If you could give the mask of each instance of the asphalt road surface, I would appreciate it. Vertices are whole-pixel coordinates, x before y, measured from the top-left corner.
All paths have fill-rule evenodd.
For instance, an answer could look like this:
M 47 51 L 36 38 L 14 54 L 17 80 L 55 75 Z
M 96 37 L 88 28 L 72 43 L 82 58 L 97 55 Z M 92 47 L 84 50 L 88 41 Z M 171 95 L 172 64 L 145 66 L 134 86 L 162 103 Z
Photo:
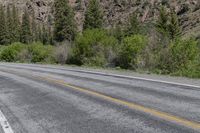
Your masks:
M 196 133 L 200 132 L 200 84 L 199 80 L 192 80 L 182 79 L 184 80 L 173 78 L 164 80 L 158 77 L 151 78 L 143 77 L 139 78 L 125 75 L 110 74 L 106 72 L 99 72 L 84 70 L 78 68 L 57 66 L 45 65 L 17 64 L 4 63 L 0 63 L 0 133 Z

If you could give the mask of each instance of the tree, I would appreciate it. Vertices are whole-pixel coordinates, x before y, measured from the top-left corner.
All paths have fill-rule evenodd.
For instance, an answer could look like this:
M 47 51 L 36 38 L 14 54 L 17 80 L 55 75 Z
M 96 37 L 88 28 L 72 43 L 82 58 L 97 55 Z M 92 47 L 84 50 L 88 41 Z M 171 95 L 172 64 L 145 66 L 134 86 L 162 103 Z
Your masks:
M 7 11 L 6 16 L 7 17 L 6 22 L 7 26 L 6 24 L 7 28 L 7 43 L 10 44 L 13 42 L 13 33 L 12 35 L 13 29 L 12 30 L 13 26 L 13 18 L 11 13 L 10 6 L 7 6 L 7 10 L 5 11 Z
M 177 38 L 181 35 L 181 29 L 179 23 L 178 18 L 174 10 L 171 9 L 170 16 L 169 24 L 168 27 L 169 37 L 171 40 L 175 40 Z
M 15 6 L 16 5 L 13 5 L 12 10 L 12 29 L 11 27 L 12 31 L 12 38 L 13 36 L 12 41 L 13 42 L 19 42 L 20 40 L 20 22 L 18 12 Z
M 22 43 L 26 43 L 26 44 L 30 43 L 32 38 L 31 37 L 31 33 L 30 20 L 27 10 L 25 10 L 23 15 L 22 18 L 21 30 L 21 34 L 20 39 Z
M 181 34 L 181 29 L 179 24 L 178 17 L 176 13 L 172 8 L 170 11 L 170 15 L 168 15 L 168 12 L 167 12 L 165 7 L 161 7 L 160 12 L 160 14 L 156 24 L 157 31 L 163 35 L 163 36 L 168 38 L 173 41 L 174 40 L 180 36 Z
M 141 25 L 140 27 L 140 22 L 139 22 L 136 14 L 134 13 L 130 15 L 129 22 L 128 26 L 126 30 L 126 36 L 129 36 L 135 34 L 139 34 L 140 33 Z
M 42 42 L 42 29 L 40 24 L 39 23 L 36 27 L 37 31 L 36 29 L 36 40 Z
M 52 27 L 53 21 L 52 16 L 49 15 L 48 18 L 48 37 L 49 41 L 48 39 L 49 43 L 49 44 L 53 45 L 53 40 Z
M 54 44 L 53 41 L 52 29 L 50 25 L 48 28 L 48 43 L 52 45 Z
M 47 30 L 44 24 L 43 23 L 42 30 L 42 43 L 45 44 L 49 43 L 48 31 Z
M 4 45 L 7 44 L 8 40 L 7 42 L 7 31 L 6 24 L 5 13 L 4 9 L 2 5 L 0 5 L 0 45 Z
M 159 11 L 159 16 L 157 21 L 155 25 L 157 33 L 160 33 L 158 34 L 159 40 L 159 44 L 161 44 L 161 47 L 159 48 L 167 48 L 170 42 L 169 33 L 169 20 L 170 18 L 167 10 L 165 6 L 162 6 Z
M 165 7 L 163 6 L 162 6 L 159 11 L 159 15 L 158 19 L 156 23 L 156 27 L 157 31 L 163 35 L 164 36 L 168 36 L 168 21 L 169 19 L 168 14 Z
M 111 35 L 113 35 L 120 43 L 124 37 L 126 31 L 123 30 L 122 26 L 120 26 L 119 24 L 117 25 L 113 28 L 111 30 Z
M 55 21 L 54 30 L 54 39 L 59 42 L 65 41 L 66 40 L 70 41 L 74 40 L 76 33 L 76 26 L 74 18 L 74 13 L 72 9 L 69 5 L 69 4 L 68 0 L 55 0 L 55 12 L 54 17 Z
M 100 5 L 98 0 L 90 0 L 89 3 L 88 8 L 85 15 L 84 29 L 100 28 L 102 27 L 103 23 L 103 16 L 102 12 L 100 8 Z
M 35 13 L 33 12 L 31 19 L 32 23 L 31 21 L 31 28 L 32 36 L 32 40 L 33 42 L 38 41 L 37 38 L 37 29 L 38 31 L 36 24 L 35 17 Z

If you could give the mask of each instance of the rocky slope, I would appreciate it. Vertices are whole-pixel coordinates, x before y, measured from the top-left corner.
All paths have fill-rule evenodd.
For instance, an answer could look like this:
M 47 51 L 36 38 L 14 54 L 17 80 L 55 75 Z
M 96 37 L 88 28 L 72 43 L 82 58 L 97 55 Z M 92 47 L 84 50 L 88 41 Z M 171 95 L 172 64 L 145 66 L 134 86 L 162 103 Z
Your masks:
M 200 31 L 200 1 L 198 0 L 101 0 L 101 6 L 104 12 L 104 19 L 105 21 L 104 26 L 106 27 L 110 27 L 116 24 L 126 23 L 128 17 L 130 13 L 135 12 L 137 12 L 139 17 L 140 17 L 141 22 L 150 22 L 156 18 L 158 13 L 158 9 L 162 4 L 166 4 L 169 7 L 173 7 L 177 10 L 176 11 L 180 18 L 182 27 L 183 27 L 184 33 L 190 33 L 188 34 L 195 33 L 196 36 Z M 53 20 L 53 8 L 52 10 L 53 4 L 53 0 L 0 0 L 0 2 L 4 5 L 9 5 L 14 3 L 18 8 L 21 15 L 25 7 L 28 9 L 30 14 L 35 13 L 35 16 L 38 22 L 47 22 L 51 17 Z M 83 22 L 84 18 L 84 14 L 89 0 L 69 0 L 71 5 L 74 9 L 76 14 L 75 17 L 76 20 L 80 30 L 82 29 Z

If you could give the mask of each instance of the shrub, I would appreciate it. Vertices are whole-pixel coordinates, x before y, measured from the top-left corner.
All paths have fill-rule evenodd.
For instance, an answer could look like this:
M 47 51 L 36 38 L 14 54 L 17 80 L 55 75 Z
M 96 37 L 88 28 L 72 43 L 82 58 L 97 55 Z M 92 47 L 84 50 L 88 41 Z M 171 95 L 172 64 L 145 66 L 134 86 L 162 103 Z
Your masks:
M 64 64 L 66 63 L 69 58 L 69 57 L 71 53 L 71 45 L 67 44 L 61 44 L 63 45 L 59 45 L 55 47 L 55 49 L 53 53 L 53 58 L 55 62 L 55 63 Z
M 1 54 L 1 53 L 5 47 L 6 46 L 0 45 L 0 56 Z
M 24 49 L 25 49 L 25 45 L 21 43 L 14 43 L 10 45 L 3 48 L 0 55 L 0 60 L 8 62 L 15 62 L 19 59 L 17 58 L 19 53 Z
M 22 62 L 31 62 L 31 56 L 27 48 L 28 47 L 25 48 L 18 53 L 17 57 L 17 61 Z
M 200 63 L 196 64 L 197 63 L 193 63 L 189 65 L 188 64 L 187 68 L 185 68 L 181 69 L 174 73 L 172 74 L 178 76 L 183 76 L 193 78 L 200 78 Z
M 102 66 L 100 67 L 105 66 L 106 60 L 104 56 L 99 54 L 99 55 L 93 57 L 85 58 L 84 57 L 83 61 L 86 66 Z
M 105 61 L 104 64 L 106 64 L 107 62 L 107 60 L 109 57 L 110 50 L 113 50 L 115 47 L 117 43 L 117 39 L 116 39 L 112 36 L 110 36 L 108 35 L 106 30 L 98 29 L 94 29 L 90 30 L 85 30 L 82 35 L 78 35 L 75 41 L 74 55 L 74 59 L 76 59 L 76 62 L 74 63 L 81 65 L 85 64 L 89 61 L 91 65 L 90 58 L 92 62 L 95 62 L 95 64 L 102 64 L 104 63 L 97 63 L 100 58 L 96 58 L 96 57 L 101 56 L 101 58 L 100 62 Z M 106 59 L 101 59 L 104 58 Z
M 190 70 L 194 69 L 195 70 L 198 63 L 198 54 L 199 52 L 198 45 L 197 41 L 196 41 L 192 39 L 187 39 L 189 40 L 176 40 L 170 44 L 170 46 L 162 50 L 161 51 L 158 69 L 162 70 L 162 73 L 171 74 L 182 75 L 184 72 L 185 74 L 183 75 L 188 75 Z
M 125 35 L 125 32 L 122 26 L 117 25 L 117 26 L 114 27 L 109 30 L 109 34 L 111 34 L 113 36 L 120 42 L 122 41 Z
M 118 65 L 122 68 L 126 69 L 130 68 L 134 69 L 136 66 L 136 59 L 137 57 L 145 47 L 147 43 L 147 40 L 145 36 L 141 35 L 132 35 L 132 36 L 124 38 L 123 43 L 120 50 L 119 55 Z
M 28 46 L 28 52 L 30 55 L 29 57 L 31 58 L 31 62 L 35 63 L 40 62 L 47 62 L 47 61 L 52 53 L 53 49 L 53 46 L 49 45 L 44 45 L 41 43 L 35 43 Z
M 51 56 L 54 47 L 49 45 L 44 45 L 40 43 L 35 43 L 27 45 L 20 43 L 14 43 L 10 45 L 2 47 L 0 51 L 0 59 L 1 61 L 14 62 L 18 61 L 21 62 L 34 62 L 32 63 L 41 62 L 50 62 L 51 60 Z
M 198 50 L 197 41 L 193 40 L 194 39 L 191 39 L 187 40 L 178 40 L 171 44 L 170 50 L 172 62 L 171 60 L 171 66 L 172 66 L 171 68 L 172 72 L 173 72 L 182 68 L 186 68 L 192 63 L 194 63 L 196 58 L 198 54 Z

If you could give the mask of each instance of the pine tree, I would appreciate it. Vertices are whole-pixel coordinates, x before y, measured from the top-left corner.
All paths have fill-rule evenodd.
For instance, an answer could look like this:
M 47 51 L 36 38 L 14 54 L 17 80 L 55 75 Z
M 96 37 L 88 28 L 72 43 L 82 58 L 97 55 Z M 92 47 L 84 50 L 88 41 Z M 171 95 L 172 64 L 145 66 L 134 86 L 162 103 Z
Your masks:
M 163 35 L 164 36 L 168 36 L 168 21 L 169 19 L 167 11 L 165 7 L 163 5 L 160 9 L 159 13 L 159 17 L 156 23 L 156 27 L 157 31 Z
M 160 33 L 165 37 L 170 38 L 168 39 L 173 40 L 180 36 L 181 32 L 181 29 L 179 24 L 178 17 L 173 9 L 171 9 L 170 13 L 168 16 L 168 12 L 167 12 L 165 7 L 163 7 L 160 9 L 160 13 L 159 18 L 156 24 L 157 31 Z
M 122 27 L 118 24 L 112 29 L 111 30 L 112 33 L 111 33 L 120 43 L 122 41 L 125 35 L 125 32 Z
M 34 42 L 38 41 L 37 38 L 37 28 L 35 20 L 35 13 L 33 12 L 31 19 L 32 23 L 31 21 L 31 28 L 32 38 L 33 43 Z
M 53 41 L 52 28 L 53 21 L 51 16 L 49 14 L 48 19 L 48 43 L 52 45 L 53 45 Z
M 103 22 L 103 16 L 102 12 L 100 8 L 100 4 L 98 0 L 90 0 L 89 3 L 88 8 L 85 15 L 84 29 L 100 28 L 102 28 Z
M 37 27 L 37 41 L 42 42 L 42 29 L 40 23 Z
M 70 41 L 74 40 L 76 33 L 76 26 L 74 18 L 74 13 L 72 9 L 69 5 L 69 4 L 68 0 L 55 0 L 54 5 L 55 3 L 55 12 L 54 17 L 55 21 L 54 30 L 54 39 L 59 42 L 65 41 L 66 40 Z
M 15 42 L 19 42 L 20 40 L 20 22 L 18 12 L 15 6 L 16 5 L 13 5 L 12 10 L 12 19 L 13 17 L 12 22 L 12 34 L 13 40 L 11 41 Z
M 53 38 L 51 26 L 49 26 L 48 29 L 48 43 L 52 45 L 53 45 Z
M 31 33 L 30 20 L 27 10 L 25 10 L 23 16 L 22 17 L 21 32 L 20 39 L 22 43 L 26 43 L 27 44 L 31 42 Z
M 181 35 L 181 29 L 179 23 L 178 16 L 177 16 L 175 11 L 172 9 L 171 8 L 170 18 L 168 27 L 169 37 L 171 40 L 175 40 L 177 38 Z
M 140 22 L 139 22 L 136 14 L 134 13 L 130 15 L 129 22 L 128 26 L 126 30 L 126 36 L 129 36 L 135 34 L 139 34 L 140 33 L 141 25 L 140 27 Z
M 43 44 L 47 44 L 49 42 L 48 33 L 46 28 L 44 24 L 43 23 L 42 30 L 42 42 Z
M 0 5 L 0 45 L 4 45 L 8 43 L 7 38 L 7 34 L 6 21 L 4 9 L 2 5 Z
M 13 38 L 14 38 L 12 33 L 13 31 L 12 27 L 13 29 L 13 18 L 11 13 L 10 6 L 7 6 L 7 13 L 6 14 L 7 18 L 6 22 L 7 26 L 6 24 L 7 28 L 7 43 L 10 44 L 13 42 Z

